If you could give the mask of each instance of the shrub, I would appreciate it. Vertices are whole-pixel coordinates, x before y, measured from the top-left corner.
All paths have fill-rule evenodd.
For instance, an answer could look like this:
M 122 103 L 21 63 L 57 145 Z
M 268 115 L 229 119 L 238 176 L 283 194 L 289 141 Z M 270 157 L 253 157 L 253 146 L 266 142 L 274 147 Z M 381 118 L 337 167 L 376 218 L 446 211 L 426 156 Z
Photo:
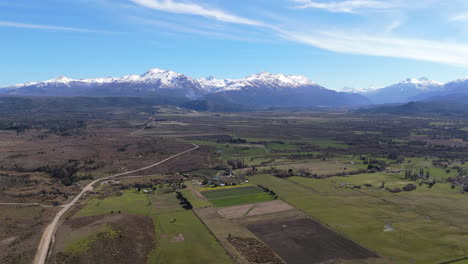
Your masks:
M 408 192 L 413 191 L 417 189 L 416 185 L 412 184 L 408 184 L 402 188 L 403 190 Z

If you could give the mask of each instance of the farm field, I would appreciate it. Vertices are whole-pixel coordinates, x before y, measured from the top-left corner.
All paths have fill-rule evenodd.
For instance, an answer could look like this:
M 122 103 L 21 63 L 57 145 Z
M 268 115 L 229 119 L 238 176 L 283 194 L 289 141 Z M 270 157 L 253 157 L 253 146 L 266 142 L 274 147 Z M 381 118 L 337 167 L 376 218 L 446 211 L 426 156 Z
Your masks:
M 387 259 L 402 263 L 409 261 L 417 263 L 437 263 L 462 257 L 468 253 L 465 249 L 468 242 L 466 238 L 465 227 L 459 225 L 461 219 L 466 219 L 464 215 L 460 215 L 459 206 L 463 207 L 465 203 L 462 198 L 450 200 L 451 205 L 447 204 L 438 194 L 426 193 L 424 189 L 419 192 L 403 193 L 396 195 L 381 191 L 375 191 L 355 190 L 339 184 L 338 178 L 342 183 L 352 181 L 356 176 L 331 178 L 327 180 L 320 180 L 295 177 L 285 180 L 266 175 L 257 175 L 251 178 L 252 182 L 264 185 L 277 192 L 280 198 L 288 202 L 324 224 L 369 248 L 375 250 Z M 385 225 L 390 223 L 395 230 L 384 233 Z M 369 181 L 369 175 L 360 180 L 354 179 L 363 185 Z M 436 213 L 439 208 L 444 208 L 444 213 Z M 398 175 L 396 181 L 392 184 L 401 184 Z M 389 177 L 385 175 L 387 182 Z M 416 252 L 425 252 L 420 254 Z
M 201 189 L 201 194 L 205 197 L 216 207 L 220 207 L 237 205 L 241 204 L 261 202 L 273 200 L 273 196 L 267 193 L 263 190 L 256 186 L 248 185 L 250 186 L 235 186 L 226 188 L 224 187 L 217 188 L 206 190 Z
M 296 220 L 279 222 L 262 222 L 248 225 L 247 228 L 278 253 L 287 263 L 296 264 L 319 263 L 332 259 L 351 260 L 361 260 L 365 261 L 371 258 L 378 258 L 378 255 L 341 236 L 326 228 L 320 224 L 310 219 L 300 219 Z
M 205 227 L 193 213 L 192 211 L 183 209 L 176 198 L 174 193 L 164 194 L 148 194 L 140 193 L 133 191 L 126 191 L 120 196 L 113 196 L 103 199 L 91 198 L 84 207 L 75 214 L 72 220 L 111 214 L 127 214 L 147 217 L 154 226 L 152 229 L 155 239 L 152 243 L 151 250 L 147 258 L 147 263 L 209 263 L 215 261 L 218 263 L 232 263 L 230 258 Z

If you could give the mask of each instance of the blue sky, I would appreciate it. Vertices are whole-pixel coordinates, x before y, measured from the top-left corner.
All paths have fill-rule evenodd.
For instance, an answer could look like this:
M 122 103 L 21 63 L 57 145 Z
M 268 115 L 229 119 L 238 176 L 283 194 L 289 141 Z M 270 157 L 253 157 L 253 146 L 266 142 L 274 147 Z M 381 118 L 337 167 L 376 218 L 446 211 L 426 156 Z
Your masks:
M 340 89 L 344 87 L 363 88 L 388 85 L 410 77 L 425 77 L 444 82 L 468 76 L 468 1 L 461 0 L 287 0 L 41 0 L 0 0 L 0 87 L 23 82 L 45 80 L 62 75 L 73 78 L 87 78 L 141 74 L 151 68 L 170 69 L 196 78 L 212 75 L 218 78 L 240 78 L 250 74 L 264 71 L 289 74 L 301 74 L 328 88 Z

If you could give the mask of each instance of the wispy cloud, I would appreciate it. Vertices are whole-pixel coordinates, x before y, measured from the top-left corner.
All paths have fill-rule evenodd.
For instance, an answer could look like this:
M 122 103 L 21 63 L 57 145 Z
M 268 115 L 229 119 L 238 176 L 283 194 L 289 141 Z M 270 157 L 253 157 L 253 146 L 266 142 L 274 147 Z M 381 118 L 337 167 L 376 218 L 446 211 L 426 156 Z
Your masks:
M 206 7 L 198 4 L 187 2 L 178 2 L 171 0 L 130 0 L 134 3 L 151 9 L 167 12 L 179 14 L 184 14 L 200 16 L 209 18 L 228 23 L 241 24 L 255 26 L 265 26 L 261 22 L 254 20 L 231 14 L 223 10 L 214 8 Z
M 328 2 L 320 2 L 312 0 L 291 0 L 298 4 L 297 8 L 303 8 L 301 9 L 309 8 L 313 8 L 326 10 L 330 12 L 343 13 L 356 13 L 360 10 L 365 9 L 387 9 L 392 8 L 395 6 L 389 1 L 365 0 L 351 0 Z
M 142 18 L 138 17 L 130 17 L 131 20 L 148 25 L 160 28 L 167 29 L 171 31 L 176 31 L 181 32 L 198 35 L 213 37 L 217 38 L 233 40 L 238 41 L 261 42 L 267 42 L 267 38 L 261 39 L 256 36 L 252 36 L 247 32 L 243 31 L 242 34 L 235 34 L 240 32 L 235 32 L 231 34 L 228 29 L 222 27 L 222 32 L 216 31 L 212 24 L 209 28 L 204 28 L 196 27 L 193 23 L 189 26 L 182 25 L 177 23 L 158 20 Z
M 0 21 L 0 27 L 22 28 L 31 29 L 45 30 L 64 31 L 80 32 L 87 33 L 114 33 L 112 32 L 98 30 L 88 29 L 69 27 L 68 27 L 49 25 L 35 24 L 23 23 L 8 21 Z
M 453 65 L 468 67 L 468 45 L 433 41 L 420 39 L 404 38 L 381 36 L 373 36 L 357 33 L 347 33 L 335 31 L 319 31 L 311 33 L 296 33 L 289 31 L 280 31 L 282 37 L 291 41 L 299 42 L 326 50 L 342 53 L 390 57 L 410 59 L 424 61 L 428 61 Z
M 468 22 L 468 12 L 464 13 L 462 13 L 455 15 L 454 16 L 450 18 L 450 21 L 455 22 Z
M 393 21 L 389 26 L 388 25 L 385 31 L 388 34 L 392 33 L 402 25 L 402 22 L 398 20 L 395 21 Z
M 299 43 L 334 52 L 349 54 L 354 54 L 408 59 L 468 67 L 468 45 L 453 42 L 430 40 L 406 37 L 400 37 L 390 34 L 402 25 L 401 19 L 396 20 L 380 30 L 381 33 L 363 33 L 362 29 L 358 30 L 342 29 L 329 30 L 325 29 L 319 29 L 311 32 L 298 29 L 302 27 L 288 23 L 290 26 L 269 24 L 259 20 L 253 20 L 240 16 L 234 15 L 227 11 L 189 2 L 181 2 L 173 0 L 129 0 L 132 2 L 143 7 L 165 12 L 203 17 L 218 21 L 234 24 L 249 25 L 263 31 L 268 31 L 270 35 L 289 41 Z M 320 2 L 309 0 L 289 0 L 296 2 L 302 8 L 317 8 L 335 12 L 354 13 L 364 9 L 391 9 L 397 7 L 397 3 L 402 2 L 389 0 L 385 2 L 378 0 L 350 0 L 330 2 Z M 169 23 L 160 21 L 143 19 L 139 21 L 176 31 L 178 31 L 223 38 L 228 38 L 242 40 L 246 35 L 236 34 L 227 34 L 224 30 L 217 31 L 212 27 L 206 27 L 198 28 L 190 23 Z

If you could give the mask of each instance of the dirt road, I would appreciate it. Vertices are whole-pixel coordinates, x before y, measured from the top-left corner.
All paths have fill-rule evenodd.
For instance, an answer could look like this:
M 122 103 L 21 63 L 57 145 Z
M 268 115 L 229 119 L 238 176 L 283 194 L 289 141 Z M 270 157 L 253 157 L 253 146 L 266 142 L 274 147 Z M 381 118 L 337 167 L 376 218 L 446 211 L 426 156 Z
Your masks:
M 93 190 L 93 185 L 100 181 L 106 180 L 138 172 L 149 169 L 162 164 L 170 160 L 195 150 L 200 147 L 194 144 L 193 143 L 194 147 L 188 150 L 179 153 L 165 159 L 154 164 L 135 170 L 123 173 L 112 175 L 104 178 L 98 179 L 90 183 L 86 186 L 83 189 L 71 202 L 63 206 L 63 208 L 58 212 L 49 226 L 45 230 L 40 241 L 33 264 L 45 264 L 48 254 L 51 245 L 54 241 L 55 234 L 58 228 L 60 219 L 86 192 Z

